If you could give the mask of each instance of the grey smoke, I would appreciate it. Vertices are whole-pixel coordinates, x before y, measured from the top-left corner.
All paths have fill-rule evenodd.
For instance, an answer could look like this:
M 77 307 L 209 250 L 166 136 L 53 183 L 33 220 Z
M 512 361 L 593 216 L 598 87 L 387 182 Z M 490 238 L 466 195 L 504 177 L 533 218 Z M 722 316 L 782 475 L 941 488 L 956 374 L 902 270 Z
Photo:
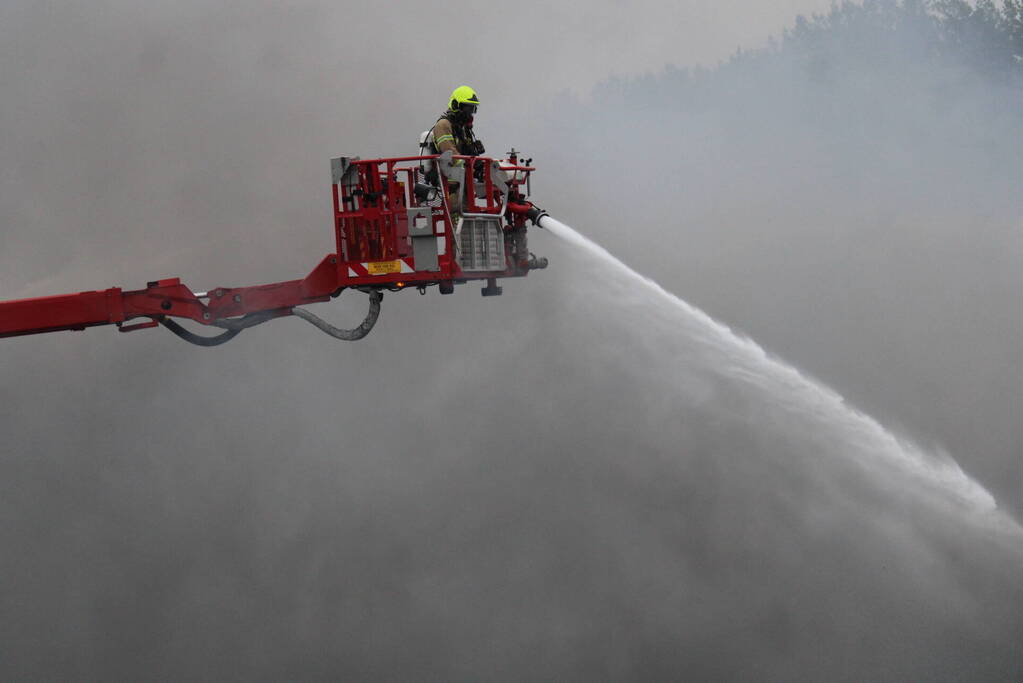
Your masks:
M 531 247 L 552 258 L 552 268 L 506 285 L 504 298 L 486 301 L 468 287 L 449 297 L 387 296 L 378 328 L 363 342 L 341 345 L 298 320 L 274 321 L 216 350 L 195 349 L 156 329 L 121 336 L 111 329 L 3 340 L 0 407 L 0 671 L 11 680 L 667 680 L 690 679 L 1014 680 L 1023 666 L 1016 648 L 1023 635 L 1020 549 L 1011 539 L 913 488 L 878 485 L 827 431 L 809 431 L 755 392 L 692 360 L 692 341 L 586 257 L 537 231 Z M 308 3 L 288 6 L 9 3 L 3 11 L 0 123 L 0 297 L 35 296 L 180 276 L 195 289 L 297 278 L 331 249 L 327 158 L 337 154 L 407 153 L 453 82 L 473 82 L 485 99 L 479 130 L 493 152 L 514 144 L 536 158 L 536 200 L 664 284 L 828 384 L 895 431 L 950 456 L 994 494 L 1003 514 L 1023 510 L 1019 357 L 1018 91 L 906 54 L 904 71 L 777 60 L 762 71 L 736 65 L 691 84 L 680 69 L 554 97 L 575 78 L 594 82 L 610 72 L 598 11 L 561 4 L 545 30 L 570 36 L 551 68 L 516 69 L 514 41 L 539 41 L 528 11 L 504 30 L 482 4 L 413 12 Z M 690 30 L 643 17 L 631 37 L 667 44 Z M 364 296 L 349 295 L 315 311 L 340 323 L 361 318 Z M 470 35 L 466 61 L 448 34 Z M 845 46 L 862 57 L 877 47 Z

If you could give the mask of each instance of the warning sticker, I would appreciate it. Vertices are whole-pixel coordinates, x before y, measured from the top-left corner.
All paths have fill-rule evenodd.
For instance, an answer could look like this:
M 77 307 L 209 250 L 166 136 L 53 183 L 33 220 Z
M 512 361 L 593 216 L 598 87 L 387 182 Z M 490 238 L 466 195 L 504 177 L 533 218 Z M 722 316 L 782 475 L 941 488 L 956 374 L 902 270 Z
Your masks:
M 379 275 L 391 273 L 397 273 L 401 271 L 401 264 L 400 260 L 393 260 L 395 261 L 373 262 L 367 263 L 367 269 L 370 275 Z

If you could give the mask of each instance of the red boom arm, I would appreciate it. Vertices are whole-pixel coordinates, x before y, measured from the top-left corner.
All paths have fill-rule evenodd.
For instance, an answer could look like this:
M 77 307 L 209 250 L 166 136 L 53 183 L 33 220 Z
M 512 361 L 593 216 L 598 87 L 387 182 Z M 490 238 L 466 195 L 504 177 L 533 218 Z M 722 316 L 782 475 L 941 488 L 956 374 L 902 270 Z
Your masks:
M 376 319 L 383 290 L 399 291 L 410 286 L 423 291 L 436 284 L 444 295 L 468 280 L 488 280 L 484 295 L 500 294 L 496 278 L 525 276 L 530 269 L 546 267 L 546 259 L 533 258 L 525 248 L 526 220 L 532 207 L 524 191 L 533 168 L 520 164 L 513 150 L 506 160 L 443 156 L 393 158 L 363 161 L 341 157 L 332 161 L 333 188 L 337 253 L 328 254 L 304 279 L 242 288 L 220 288 L 196 294 L 175 278 L 149 282 L 146 289 L 126 292 L 118 288 L 39 298 L 0 302 L 0 338 L 113 324 L 125 332 L 163 324 L 187 340 L 207 346 L 226 341 L 243 329 L 277 317 L 296 314 L 296 307 L 329 300 L 348 287 L 371 293 L 370 315 L 355 331 L 338 331 L 304 310 L 300 316 L 342 339 L 356 339 L 368 333 Z M 172 317 L 183 318 L 227 330 L 217 337 L 201 337 L 184 330 Z M 461 209 L 454 221 L 449 205 L 450 191 Z M 146 322 L 124 325 L 126 321 L 148 317 Z M 427 165 L 434 164 L 438 175 L 431 176 Z
M 209 293 L 209 300 L 205 303 L 176 278 L 150 282 L 145 290 L 124 292 L 119 288 L 31 299 L 18 300 L 0 303 L 0 337 L 7 337 L 63 330 L 83 330 L 88 327 L 117 323 L 124 332 L 155 326 L 167 316 L 187 318 L 207 325 L 214 321 L 255 312 L 278 312 L 282 315 L 290 315 L 292 306 L 327 301 L 337 288 L 335 255 L 328 255 L 306 279 L 251 287 L 217 289 Z M 124 321 L 147 316 L 152 321 L 128 326 L 121 325 Z

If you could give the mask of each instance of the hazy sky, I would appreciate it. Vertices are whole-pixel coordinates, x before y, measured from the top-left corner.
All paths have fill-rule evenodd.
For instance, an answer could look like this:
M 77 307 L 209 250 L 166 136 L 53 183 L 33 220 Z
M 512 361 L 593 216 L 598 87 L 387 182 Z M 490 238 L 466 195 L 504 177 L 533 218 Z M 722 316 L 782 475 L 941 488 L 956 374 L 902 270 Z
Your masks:
M 450 65 L 466 79 L 490 82 L 509 94 L 525 89 L 548 97 L 565 88 L 582 95 L 608 75 L 634 75 L 661 70 L 666 63 L 682 66 L 711 65 L 733 53 L 737 47 L 758 47 L 790 25 L 797 14 L 825 11 L 831 3 L 824 0 L 783 0 L 775 3 L 740 0 L 665 2 L 660 0 L 576 2 L 529 1 L 510 7 L 507 16 L 489 3 L 467 2 L 445 3 L 440 12 L 417 7 L 405 21 L 381 21 L 398 41 L 410 40 L 409 29 L 423 28 L 432 39 L 450 38 L 456 46 L 463 38 L 467 44 L 466 60 L 456 57 Z M 457 55 L 459 49 L 424 45 L 423 57 L 437 49 L 440 55 Z M 387 6 L 382 4 L 372 12 L 375 20 Z M 431 28 L 438 19 L 445 28 Z M 445 69 L 437 69 L 434 74 L 443 76 Z M 366 40 L 362 35 L 355 43 Z

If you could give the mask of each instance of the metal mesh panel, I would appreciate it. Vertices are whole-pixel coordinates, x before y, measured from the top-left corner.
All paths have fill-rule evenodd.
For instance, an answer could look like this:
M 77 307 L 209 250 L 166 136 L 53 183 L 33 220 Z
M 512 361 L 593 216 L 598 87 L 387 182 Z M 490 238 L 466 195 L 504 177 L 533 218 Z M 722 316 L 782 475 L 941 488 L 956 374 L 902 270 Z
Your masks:
M 503 233 L 498 217 L 463 217 L 458 240 L 460 266 L 465 271 L 504 271 L 506 266 Z

